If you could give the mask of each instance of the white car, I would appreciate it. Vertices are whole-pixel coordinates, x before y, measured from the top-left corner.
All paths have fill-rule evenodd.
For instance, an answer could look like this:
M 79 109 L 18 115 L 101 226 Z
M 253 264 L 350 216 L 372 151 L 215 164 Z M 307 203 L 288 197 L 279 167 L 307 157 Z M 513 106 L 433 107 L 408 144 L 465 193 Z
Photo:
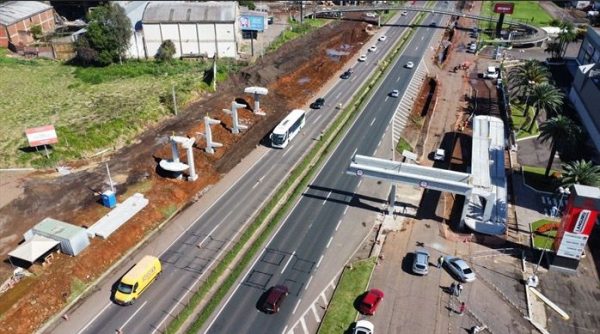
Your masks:
M 354 329 L 353 334 L 373 334 L 374 330 L 374 325 L 370 322 L 366 320 L 361 320 L 357 321 L 355 326 Z
M 393 90 L 390 92 L 390 96 L 395 98 L 399 97 L 399 91 L 397 90 Z
M 485 72 L 484 77 L 491 79 L 497 79 L 498 77 L 498 73 L 495 67 L 493 66 L 489 66 L 487 69 L 486 74 Z
M 381 41 L 385 41 L 387 38 L 387 36 L 385 35 L 381 35 L 383 36 L 380 36 L 378 40 Z
M 358 59 L 358 61 L 363 62 L 365 62 L 367 60 L 367 56 L 365 55 L 361 55 Z
M 457 257 L 451 256 L 444 256 L 444 267 L 448 269 L 448 271 L 461 281 L 464 282 L 473 282 L 476 278 L 475 274 L 465 261 Z
M 406 63 L 405 67 L 408 69 L 412 69 L 414 67 L 414 63 L 410 61 Z
M 401 16 L 405 16 L 409 13 L 407 11 L 403 11 L 401 14 Z
M 434 156 L 434 160 L 437 161 L 444 161 L 445 159 L 445 150 L 443 149 L 437 149 L 435 152 Z
M 378 49 L 377 48 L 376 46 L 372 46 L 367 50 L 370 52 L 374 52 Z

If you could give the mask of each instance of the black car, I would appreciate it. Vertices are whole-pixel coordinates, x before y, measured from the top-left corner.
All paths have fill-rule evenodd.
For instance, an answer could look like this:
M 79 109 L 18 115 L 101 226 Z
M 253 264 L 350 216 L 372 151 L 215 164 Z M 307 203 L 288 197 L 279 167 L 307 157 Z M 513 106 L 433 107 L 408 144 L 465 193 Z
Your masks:
M 267 292 L 261 304 L 261 308 L 263 312 L 270 313 L 275 313 L 279 312 L 280 307 L 284 299 L 288 295 L 289 291 L 287 287 L 283 285 L 277 285 L 270 288 Z
M 319 98 L 314 102 L 310 105 L 311 110 L 312 109 L 321 109 L 319 108 L 323 107 L 325 100 L 324 98 Z
M 342 79 L 346 79 L 350 78 L 351 74 L 353 73 L 352 69 L 348 69 L 348 70 L 344 72 L 341 76 Z

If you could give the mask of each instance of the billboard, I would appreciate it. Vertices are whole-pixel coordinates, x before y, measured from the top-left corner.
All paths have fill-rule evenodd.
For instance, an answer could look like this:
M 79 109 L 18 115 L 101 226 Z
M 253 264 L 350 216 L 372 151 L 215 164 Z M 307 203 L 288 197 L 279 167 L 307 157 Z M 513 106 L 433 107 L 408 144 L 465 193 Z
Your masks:
M 260 32 L 264 31 L 264 26 L 265 18 L 266 17 L 257 15 L 258 16 L 252 15 L 241 15 L 239 19 L 240 26 L 241 30 L 259 31 Z
M 502 14 L 513 14 L 514 7 L 514 3 L 495 3 L 494 6 L 493 12 L 495 13 Z
M 25 130 L 26 135 L 30 146 L 32 147 L 50 144 L 58 143 L 57 135 L 55 129 L 53 125 L 48 125 L 34 128 L 29 128 Z

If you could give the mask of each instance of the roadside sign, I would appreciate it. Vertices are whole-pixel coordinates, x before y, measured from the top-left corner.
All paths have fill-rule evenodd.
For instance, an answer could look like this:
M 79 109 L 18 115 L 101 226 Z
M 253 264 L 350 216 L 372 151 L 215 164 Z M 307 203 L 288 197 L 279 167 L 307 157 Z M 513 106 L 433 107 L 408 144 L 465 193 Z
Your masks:
M 57 135 L 55 129 L 53 125 L 47 125 L 45 126 L 30 128 L 26 129 L 25 132 L 30 146 L 33 147 L 51 144 L 58 143 Z
M 493 8 L 494 13 L 503 14 L 513 14 L 514 8 L 514 3 L 495 3 L 494 6 L 494 10 Z
M 242 31 L 246 30 L 263 32 L 264 30 L 264 24 L 265 18 L 264 16 L 256 15 L 242 15 L 239 17 L 239 21 L 240 27 Z

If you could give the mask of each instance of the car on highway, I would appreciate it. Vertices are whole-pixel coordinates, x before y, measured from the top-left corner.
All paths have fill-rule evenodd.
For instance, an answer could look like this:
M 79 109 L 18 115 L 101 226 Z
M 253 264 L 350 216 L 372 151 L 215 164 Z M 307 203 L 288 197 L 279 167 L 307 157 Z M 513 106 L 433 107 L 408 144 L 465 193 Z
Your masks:
M 412 69 L 414 67 L 414 63 L 411 61 L 410 61 L 406 63 L 405 67 L 408 69 Z
M 444 161 L 445 159 L 445 150 L 440 148 L 438 150 L 437 148 L 434 154 L 434 160 L 437 161 Z
M 370 52 L 375 52 L 377 49 L 378 48 L 374 45 L 372 46 L 367 50 Z
M 391 96 L 389 97 L 393 97 L 395 98 L 399 97 L 399 90 L 392 90 L 389 95 Z
M 403 11 L 402 13 L 401 11 L 401 16 L 405 16 L 409 13 L 407 11 Z
M 281 285 L 275 285 L 269 289 L 260 307 L 264 312 L 269 313 L 275 313 L 279 312 L 281 306 L 286 297 L 289 293 L 287 286 Z
M 387 38 L 387 36 L 385 35 L 381 35 L 383 36 L 380 36 L 378 40 L 381 41 L 385 41 Z
M 421 275 L 427 275 L 428 273 L 429 261 L 429 254 L 427 250 L 423 248 L 420 247 L 415 250 L 414 255 L 412 269 L 413 273 Z
M 325 100 L 325 99 L 321 97 L 322 98 L 317 98 L 310 106 L 311 109 L 319 109 L 324 106 Z
M 346 79 L 350 78 L 351 74 L 352 76 L 353 70 L 350 68 L 344 72 L 341 76 L 342 79 Z
M 373 334 L 374 330 L 374 325 L 370 322 L 367 320 L 360 320 L 356 322 L 354 329 L 352 333 L 355 334 Z
M 380 290 L 376 289 L 371 289 L 365 293 L 358 304 L 358 308 L 359 312 L 365 315 L 373 315 L 377 309 L 378 306 L 385 294 Z
M 473 282 L 476 278 L 475 274 L 473 271 L 465 261 L 457 257 L 453 256 L 444 256 L 444 260 L 443 264 L 446 269 L 459 280 L 463 282 Z
M 365 62 L 367 60 L 367 56 L 365 55 L 361 55 L 358 59 L 358 61 L 363 62 Z
M 432 22 L 428 25 L 432 27 L 437 27 L 437 23 L 434 21 L 435 22 Z

